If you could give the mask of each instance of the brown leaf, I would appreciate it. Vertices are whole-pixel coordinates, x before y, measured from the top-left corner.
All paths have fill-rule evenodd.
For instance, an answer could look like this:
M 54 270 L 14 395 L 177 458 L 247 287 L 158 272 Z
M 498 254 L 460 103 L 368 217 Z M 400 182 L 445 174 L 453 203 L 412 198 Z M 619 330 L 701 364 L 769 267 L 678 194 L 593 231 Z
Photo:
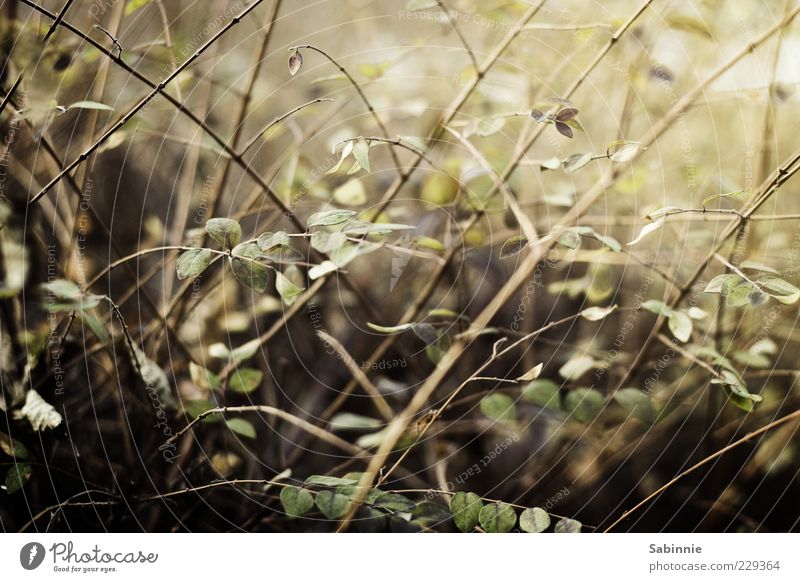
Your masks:
M 303 59 L 302 55 L 296 48 L 291 54 L 288 61 L 289 72 L 293 76 L 299 71 L 303 63 Z

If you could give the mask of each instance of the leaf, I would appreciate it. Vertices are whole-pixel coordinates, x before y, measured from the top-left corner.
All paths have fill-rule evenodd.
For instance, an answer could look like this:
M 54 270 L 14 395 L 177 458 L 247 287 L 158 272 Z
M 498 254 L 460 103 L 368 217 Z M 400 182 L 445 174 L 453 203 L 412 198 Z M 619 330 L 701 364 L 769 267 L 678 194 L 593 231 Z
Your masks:
M 9 469 L 6 475 L 5 482 L 6 490 L 8 494 L 12 494 L 22 489 L 31 477 L 32 470 L 29 463 L 17 463 Z
M 580 312 L 581 316 L 589 321 L 600 321 L 616 310 L 618 306 L 616 304 L 609 307 L 590 307 L 585 309 Z
M 559 374 L 564 378 L 568 380 L 577 380 L 590 370 L 596 366 L 596 361 L 590 356 L 585 355 L 581 356 L 574 356 L 563 365 L 559 370 Z
M 325 490 L 317 493 L 315 504 L 326 517 L 331 520 L 335 520 L 340 518 L 346 513 L 350 503 L 349 497 L 329 490 Z
M 386 334 L 391 334 L 403 332 L 413 328 L 415 324 L 411 323 L 404 324 L 396 326 L 382 326 L 368 322 L 367 326 L 375 331 Z
M 658 412 L 655 406 L 649 397 L 643 392 L 635 388 L 625 388 L 619 390 L 613 395 L 613 399 L 633 417 L 647 424 L 651 424 L 655 423 L 658 417 Z
M 395 512 L 406 512 L 411 511 L 415 508 L 415 503 L 406 497 L 396 493 L 381 493 L 372 503 L 373 506 L 389 510 Z
M 356 430 L 368 428 L 375 428 L 380 427 L 382 423 L 379 420 L 361 415 L 346 412 L 336 414 L 329 422 L 331 429 L 336 430 Z
M 570 174 L 587 165 L 593 159 L 593 155 L 590 153 L 577 153 L 568 157 L 562 164 L 565 171 Z
M 579 234 L 573 229 L 565 229 L 559 236 L 558 243 L 568 248 L 572 249 L 576 249 L 580 246 L 581 238 Z
M 240 243 L 242 231 L 239 223 L 234 220 L 226 218 L 212 218 L 206 224 L 206 230 L 209 236 L 225 250 L 230 250 Z
M 13 439 L 8 435 L 0 431 L 0 449 L 7 455 L 19 459 L 28 459 L 29 454 L 24 445 L 18 441 Z
M 779 272 L 777 270 L 757 261 L 753 260 L 744 260 L 739 266 L 740 269 L 746 269 L 755 270 L 772 273 L 778 276 Z
M 321 263 L 309 269 L 308 273 L 310 280 L 315 280 L 339 269 L 336 264 L 328 260 L 326 260 Z
M 70 104 L 65 110 L 79 109 L 98 110 L 109 111 L 113 111 L 113 108 L 107 105 L 98 102 L 90 101 L 81 101 Z
M 125 16 L 129 16 L 141 8 L 150 3 L 151 0 L 128 0 L 125 6 L 125 10 L 124 12 Z
M 61 424 L 62 418 L 55 408 L 44 400 L 36 390 L 31 389 L 26 394 L 24 406 L 19 410 L 14 412 L 14 418 L 18 420 L 23 418 L 27 419 L 34 431 L 40 432 L 47 429 L 55 428 Z
M 428 148 L 425 139 L 421 137 L 411 136 L 399 136 L 401 143 L 411 147 L 421 153 L 425 153 Z
M 253 357 L 258 351 L 261 346 L 261 342 L 259 338 L 254 339 L 249 341 L 232 350 L 227 357 L 229 357 L 231 361 L 237 364 Z
M 424 342 L 426 346 L 436 342 L 439 338 L 439 335 L 435 327 L 429 324 L 421 323 L 417 323 L 412 326 L 412 331 Z
M 355 206 L 362 205 L 367 202 L 367 195 L 363 184 L 361 180 L 357 178 L 352 178 L 334 190 L 333 195 L 333 200 L 340 204 Z
M 454 523 L 461 532 L 471 532 L 479 523 L 479 515 L 483 506 L 483 502 L 477 494 L 469 492 L 457 492 L 452 497 L 449 504 L 450 510 L 453 514 Z
M 220 386 L 220 380 L 219 376 L 191 361 L 189 364 L 190 377 L 193 383 L 198 387 L 205 390 L 217 390 Z
M 479 517 L 479 522 L 483 530 L 489 533 L 505 533 L 509 532 L 514 528 L 517 518 L 515 511 L 510 505 L 500 502 L 490 504 L 485 506 L 480 510 Z
M 628 246 L 632 246 L 638 243 L 650 234 L 661 228 L 664 224 L 665 220 L 662 218 L 644 226 L 640 231 L 638 235 L 635 239 L 628 243 L 627 242 Z
M 304 288 L 296 286 L 288 277 L 279 271 L 276 271 L 276 290 L 286 305 L 292 305 L 300 294 L 304 291 Z
M 262 256 L 261 250 L 257 243 L 250 243 L 237 244 L 232 251 L 232 255 L 229 259 L 231 269 L 237 281 L 259 292 L 263 292 L 266 288 L 268 282 L 269 268 L 258 261 Z
M 713 35 L 706 23 L 699 19 L 691 16 L 674 13 L 665 17 L 665 22 L 668 27 L 686 32 L 691 32 L 704 37 L 710 40 L 714 39 Z
M 580 111 L 576 108 L 569 107 L 561 110 L 556 114 L 555 119 L 561 122 L 567 122 L 575 118 Z
M 540 363 L 521 376 L 516 379 L 519 382 L 530 382 L 537 379 L 541 373 L 544 364 Z
M 353 151 L 354 144 L 353 140 L 349 140 L 343 145 L 339 161 L 325 173 L 328 175 L 338 173 L 345 161 Z
M 515 236 L 505 241 L 500 250 L 500 259 L 509 258 L 507 257 L 513 256 L 523 251 L 528 245 L 528 241 L 526 237 L 522 236 Z
M 726 284 L 733 280 L 738 281 L 742 279 L 737 275 L 729 274 L 723 274 L 716 276 L 709 282 L 704 290 L 705 293 L 721 293 Z
M 375 224 L 367 222 L 353 221 L 343 227 L 343 232 L 350 235 L 356 235 L 375 234 L 380 235 L 392 232 L 406 230 L 412 230 L 417 227 L 411 225 L 391 223 L 377 223 Z
M 604 396 L 596 390 L 589 388 L 579 388 L 569 391 L 564 400 L 564 409 L 580 422 L 589 422 L 595 418 L 600 412 L 604 406 L 605 400 Z
M 437 503 L 424 501 L 416 505 L 412 513 L 411 518 L 412 522 L 418 524 L 428 527 L 432 527 L 439 526 L 452 519 L 452 515 L 448 509 Z
M 757 284 L 768 291 L 771 296 L 781 303 L 786 304 L 793 304 L 800 300 L 800 289 L 788 282 L 778 277 L 770 276 L 759 278 L 756 282 Z
M 520 515 L 519 520 L 520 529 L 525 532 L 530 533 L 540 533 L 544 531 L 549 527 L 551 522 L 549 514 L 544 509 L 537 507 L 525 509 Z
M 691 337 L 693 326 L 691 318 L 686 314 L 680 311 L 674 311 L 669 315 L 668 322 L 668 326 L 674 337 L 684 343 L 688 342 Z
M 302 55 L 297 48 L 291 52 L 288 61 L 288 65 L 289 71 L 291 76 L 295 76 L 302 66 L 304 60 Z
M 251 368 L 238 368 L 232 375 L 227 386 L 233 391 L 239 393 L 248 393 L 252 392 L 258 388 L 263 378 L 263 373 L 259 370 Z
M 252 439 L 256 439 L 256 430 L 252 423 L 244 419 L 238 418 L 233 418 L 231 419 L 226 419 L 226 424 L 230 430 L 244 437 Z
M 721 199 L 731 197 L 735 197 L 741 195 L 744 191 L 740 190 L 738 191 L 734 191 L 726 193 L 713 195 L 707 197 L 703 200 L 701 205 L 704 209 L 708 203 L 717 199 Z
M 209 249 L 200 248 L 188 250 L 179 256 L 176 263 L 177 277 L 182 280 L 189 278 L 193 278 L 201 274 L 208 266 L 211 260 L 213 252 Z
M 568 138 L 572 138 L 574 135 L 572 128 L 566 123 L 560 121 L 556 121 L 555 126 L 558 132 Z
M 704 319 L 708 317 L 708 313 L 704 310 L 697 307 L 690 307 L 687 311 L 687 315 L 691 318 L 695 320 L 700 320 Z
M 522 398 L 544 408 L 545 407 L 557 410 L 561 408 L 559 387 L 555 382 L 545 379 L 540 379 L 531 383 L 522 390 Z
M 314 507 L 314 496 L 307 490 L 292 486 L 287 486 L 282 488 L 280 495 L 280 500 L 286 514 L 291 517 L 299 517 L 306 513 Z
M 367 172 L 371 172 L 369 158 L 369 153 L 370 145 L 363 137 L 359 137 L 355 142 L 353 146 L 353 156 L 357 163 Z
M 515 422 L 517 414 L 514 400 L 506 394 L 498 393 L 493 393 L 482 398 L 480 402 L 480 408 L 482 413 L 493 421 L 504 423 Z
M 642 144 L 638 142 L 620 140 L 610 143 L 607 150 L 607 155 L 612 162 L 623 163 L 628 162 L 633 159 L 642 148 Z
M 329 254 L 343 247 L 347 244 L 347 236 L 342 232 L 331 232 L 324 230 L 316 230 L 311 237 L 311 247 L 321 253 Z
M 326 487 L 335 487 L 343 485 L 356 485 L 359 481 L 356 479 L 351 479 L 320 475 L 312 475 L 306 479 L 305 484 Z
M 555 533 L 580 533 L 582 525 L 579 521 L 572 519 L 564 518 L 559 520 L 556 524 L 554 529 Z
M 263 251 L 267 251 L 277 246 L 291 246 L 290 236 L 285 231 L 279 231 L 274 233 L 268 232 L 264 233 L 258 237 L 257 242 L 258 247 Z
M 42 285 L 42 287 L 47 291 L 56 297 L 62 299 L 75 299 L 81 297 L 82 291 L 78 285 L 71 281 L 63 279 L 58 279 Z

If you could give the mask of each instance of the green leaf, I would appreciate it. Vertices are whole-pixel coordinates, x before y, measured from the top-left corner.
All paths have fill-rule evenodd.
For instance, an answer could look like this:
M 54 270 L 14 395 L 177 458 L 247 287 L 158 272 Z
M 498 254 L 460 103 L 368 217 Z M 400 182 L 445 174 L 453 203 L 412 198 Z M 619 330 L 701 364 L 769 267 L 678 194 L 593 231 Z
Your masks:
M 800 300 L 800 289 L 788 282 L 780 278 L 771 276 L 767 276 L 759 279 L 755 282 L 760 286 L 768 291 L 771 296 L 781 303 L 786 304 L 793 304 Z
M 358 483 L 358 480 L 321 475 L 312 475 L 306 479 L 305 483 L 308 485 L 313 485 L 327 487 L 336 487 L 342 485 L 354 485 Z
M 259 236 L 257 240 L 257 245 L 262 251 L 266 251 L 278 246 L 284 246 L 291 247 L 291 240 L 288 234 L 282 230 L 274 233 L 270 232 L 266 232 Z
M 348 243 L 334 250 L 330 255 L 330 260 L 340 268 L 345 266 L 355 259 L 362 255 L 370 253 L 376 250 L 382 246 L 380 242 L 373 243 L 369 242 L 362 242 L 355 244 Z
M 452 515 L 448 509 L 437 503 L 424 501 L 416 505 L 412 513 L 411 518 L 412 522 L 420 524 L 428 527 L 441 525 L 450 520 Z
M 353 146 L 353 156 L 358 164 L 367 172 L 371 172 L 369 157 L 369 153 L 370 145 L 363 137 L 359 137 L 355 142 Z
M 762 263 L 754 260 L 746 260 L 739 264 L 739 269 L 743 269 L 755 270 L 772 273 L 778 276 L 779 272 L 777 270 Z
M 231 419 L 226 419 L 226 424 L 230 430 L 244 437 L 252 439 L 256 439 L 256 430 L 252 423 L 244 419 L 238 418 L 233 418 Z
M 618 140 L 609 144 L 607 151 L 607 155 L 612 162 L 623 163 L 628 162 L 633 159 L 636 155 L 643 147 L 641 143 L 632 141 Z
M 580 533 L 582 525 L 579 521 L 572 519 L 567 518 L 563 518 L 558 521 L 555 526 L 555 533 Z
M 368 322 L 367 325 L 370 328 L 380 333 L 389 334 L 399 333 L 413 328 L 415 324 L 413 323 L 404 324 L 396 326 L 382 326 Z
M 515 511 L 509 504 L 501 503 L 493 503 L 485 506 L 480 510 L 479 517 L 479 521 L 482 529 L 488 533 L 505 533 L 509 532 L 514 528 L 517 518 Z
M 507 240 L 502 246 L 500 252 L 500 260 L 521 253 L 528 245 L 528 241 L 526 237 L 522 236 L 516 236 Z
M 198 417 L 202 414 L 217 407 L 215 404 L 209 400 L 203 399 L 196 399 L 194 400 L 181 400 L 185 412 L 190 418 L 194 419 Z M 213 414 L 204 418 L 203 421 L 219 420 L 219 414 Z
M 334 190 L 333 195 L 333 200 L 337 203 L 352 206 L 357 206 L 365 204 L 368 200 L 364 186 L 361 180 L 357 178 L 352 178 Z
M 515 402 L 510 396 L 500 393 L 493 393 L 482 398 L 480 402 L 480 408 L 482 413 L 492 420 L 501 423 L 513 423 L 516 419 L 517 414 Z
M 336 209 L 312 214 L 308 219 L 307 226 L 309 228 L 321 226 L 331 226 L 341 224 L 349 220 L 357 214 L 357 211 L 350 210 Z
M 580 312 L 580 315 L 584 318 L 590 321 L 598 321 L 603 319 L 613 312 L 617 309 L 617 305 L 613 305 L 609 307 L 590 307 L 585 309 Z
M 728 193 L 712 195 L 705 198 L 702 202 L 702 207 L 705 208 L 708 203 L 717 199 L 739 196 L 744 192 L 740 190 L 738 191 L 728 192 Z
M 261 250 L 256 243 L 243 243 L 234 247 L 230 259 L 231 268 L 237 280 L 238 281 L 259 292 L 263 292 L 266 288 L 268 280 L 268 268 L 257 261 L 262 255 Z
M 577 420 L 581 422 L 589 422 L 595 418 L 600 412 L 604 406 L 605 400 L 604 396 L 596 390 L 588 388 L 579 388 L 569 391 L 564 400 L 564 409 L 571 414 Z
M 76 299 L 81 296 L 82 292 L 78 285 L 71 281 L 63 279 L 58 279 L 42 285 L 42 287 L 47 291 L 56 297 L 61 299 L 70 300 Z
M 231 375 L 228 386 L 231 390 L 238 393 L 250 393 L 257 389 L 261 383 L 264 374 L 259 370 L 251 368 L 239 368 Z
M 722 274 L 716 276 L 709 282 L 704 290 L 705 293 L 721 293 L 724 287 L 731 281 L 735 281 L 737 282 L 743 280 L 738 275 L 728 274 Z
M 580 246 L 581 238 L 579 234 L 573 229 L 565 229 L 559 236 L 558 243 L 568 248 L 572 249 L 576 249 Z
M 641 307 L 646 310 L 658 315 L 670 316 L 673 310 L 664 303 L 664 302 L 656 300 L 649 300 L 642 303 Z
M 225 250 L 230 250 L 240 243 L 241 237 L 241 228 L 238 222 L 234 220 L 226 218 L 212 218 L 206 224 L 206 230 L 209 236 Z
M 24 445 L 18 441 L 13 439 L 8 435 L 0 431 L 0 450 L 8 456 L 18 459 L 28 459 L 29 454 Z
M 304 288 L 296 286 L 289 278 L 279 271 L 276 271 L 276 290 L 286 305 L 292 305 L 300 294 L 301 295 L 304 290 Z
M 189 250 L 180 255 L 176 263 L 177 276 L 181 280 L 198 276 L 207 268 L 211 260 L 213 254 L 210 249 L 199 248 Z
M 519 521 L 520 529 L 525 532 L 530 533 L 540 533 L 546 530 L 550 525 L 551 520 L 549 514 L 540 507 L 526 509 L 520 514 Z
M 129 16 L 138 10 L 151 2 L 151 0 L 128 0 L 128 2 L 126 3 L 124 12 L 125 16 Z
M 669 315 L 668 322 L 668 326 L 674 337 L 684 343 L 688 342 L 691 337 L 693 326 L 691 318 L 686 314 L 680 311 L 674 311 Z
M 107 111 L 111 111 L 114 109 L 107 105 L 100 103 L 92 101 L 80 101 L 70 104 L 66 109 L 68 110 L 77 109 L 100 110 Z
M 614 400 L 627 411 L 630 415 L 647 424 L 651 424 L 655 423 L 658 417 L 658 411 L 648 395 L 641 391 L 635 388 L 624 388 L 616 392 L 613 396 Z
M 563 167 L 566 173 L 570 174 L 582 168 L 592 161 L 593 157 L 592 153 L 578 153 L 570 156 L 563 162 Z
M 663 226 L 665 222 L 665 218 L 661 218 L 656 220 L 651 223 L 644 226 L 640 231 L 637 237 L 633 240 L 627 243 L 629 247 L 637 244 L 646 237 L 650 234 L 658 230 Z
M 474 493 L 468 492 L 457 492 L 452 497 L 449 504 L 450 510 L 453 514 L 454 522 L 459 530 L 463 532 L 471 532 L 479 523 L 479 515 L 483 506 L 483 503 L 480 497 Z
M 530 383 L 522 390 L 522 398 L 531 402 L 541 407 L 545 407 L 557 410 L 561 408 L 559 387 L 555 382 L 545 379 L 541 379 Z
M 337 414 L 330 420 L 330 427 L 334 430 L 356 430 L 379 427 L 383 424 L 379 420 L 361 415 L 346 412 Z
M 349 497 L 329 490 L 325 490 L 318 492 L 315 501 L 316 505 L 328 519 L 333 520 L 339 519 L 347 512 L 350 501 Z
M 559 370 L 559 374 L 565 379 L 574 381 L 579 379 L 590 370 L 596 367 L 597 363 L 591 356 L 584 355 L 582 356 L 576 355 L 566 362 Z
M 396 493 L 382 493 L 373 501 L 372 505 L 395 512 L 406 512 L 411 511 L 415 508 L 415 503 L 406 497 Z
M 6 475 L 5 482 L 6 490 L 8 494 L 12 494 L 20 490 L 27 483 L 31 476 L 32 470 L 30 464 L 26 463 L 17 463 L 9 469 Z
M 291 517 L 298 517 L 303 515 L 313 508 L 314 504 L 314 499 L 312 494 L 307 490 L 292 486 L 286 486 L 281 490 L 280 497 L 281 503 L 286 514 Z

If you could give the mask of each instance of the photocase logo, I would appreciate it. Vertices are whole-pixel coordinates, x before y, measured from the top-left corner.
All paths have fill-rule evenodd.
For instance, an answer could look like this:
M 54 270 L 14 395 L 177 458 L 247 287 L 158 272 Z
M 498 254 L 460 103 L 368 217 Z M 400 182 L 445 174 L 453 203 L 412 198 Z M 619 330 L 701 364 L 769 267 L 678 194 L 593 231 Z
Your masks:
M 23 568 L 27 570 L 33 570 L 40 566 L 45 557 L 45 549 L 43 545 L 37 542 L 30 542 L 23 546 L 20 552 L 20 562 Z

